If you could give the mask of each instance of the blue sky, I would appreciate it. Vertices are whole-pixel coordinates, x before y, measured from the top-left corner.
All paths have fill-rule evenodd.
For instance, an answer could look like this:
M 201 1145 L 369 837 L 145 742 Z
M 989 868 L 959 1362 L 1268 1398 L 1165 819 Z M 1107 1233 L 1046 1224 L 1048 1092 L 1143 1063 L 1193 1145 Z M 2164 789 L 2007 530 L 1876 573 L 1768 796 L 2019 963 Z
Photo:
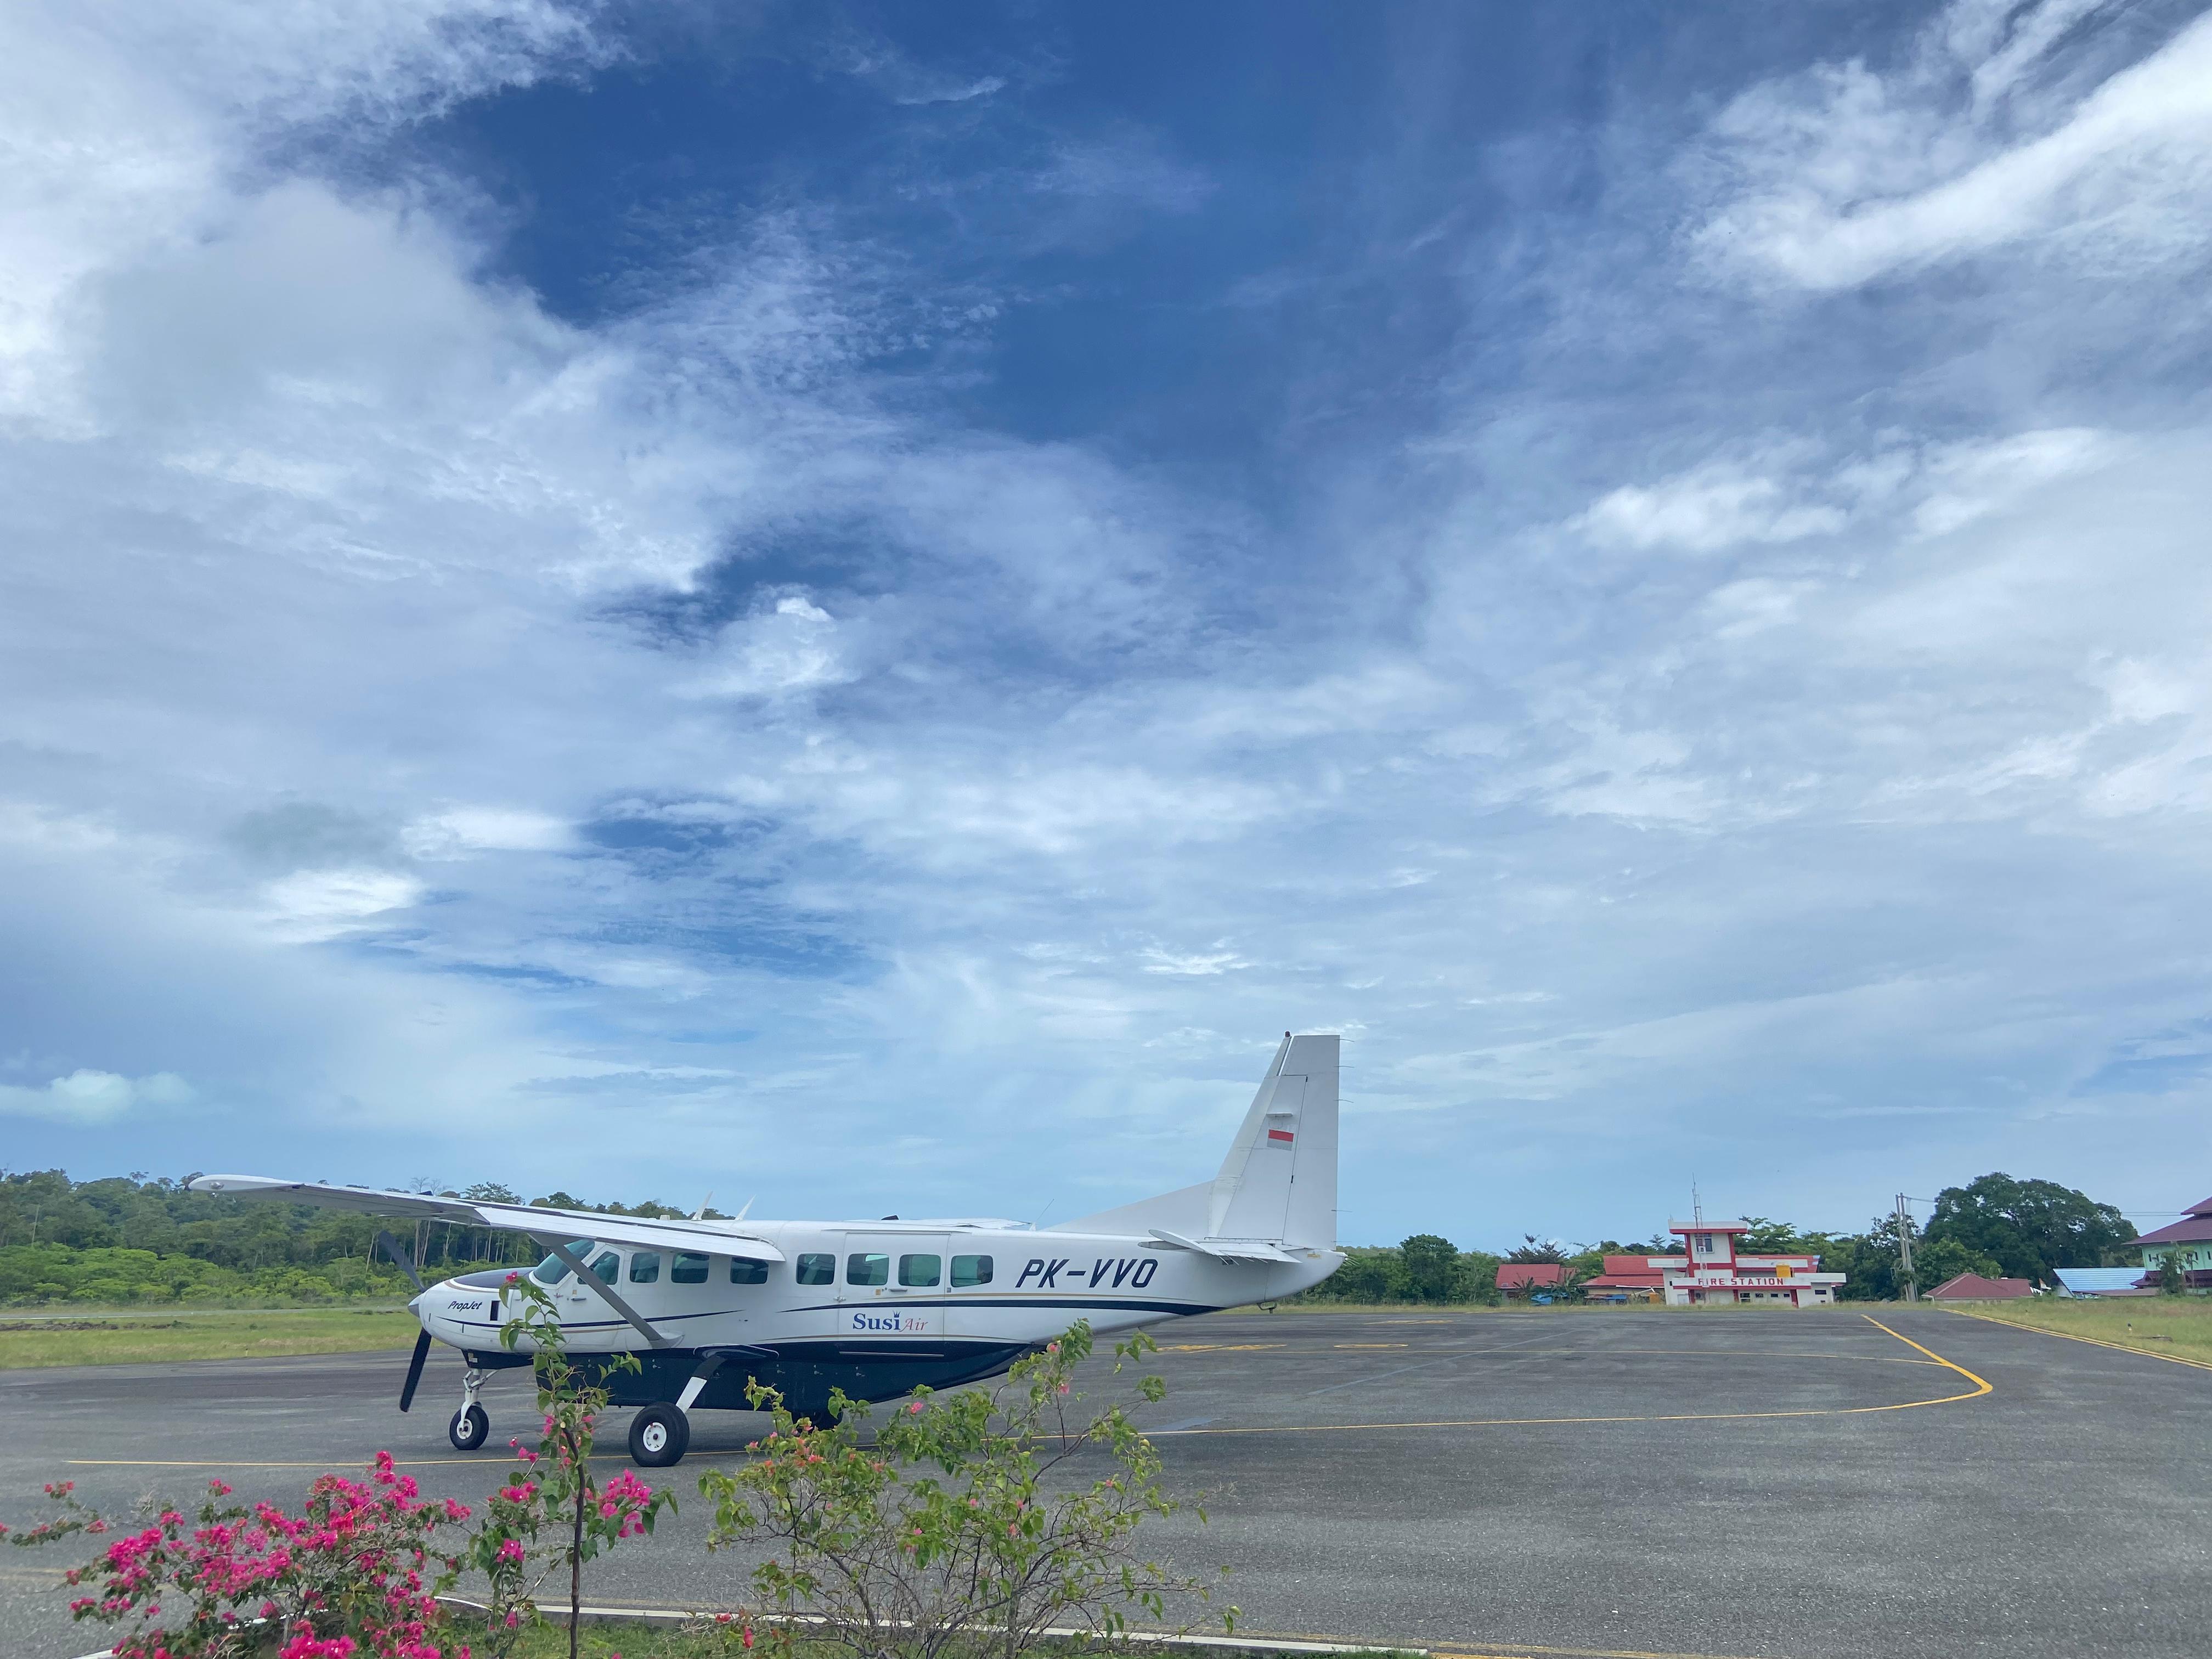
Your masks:
M 512 1185 L 804 1212 L 1076 1214 L 1209 1174 L 1282 1030 L 1346 1033 L 1345 1238 L 1640 1236 L 1688 1202 L 1836 1227 L 1990 1169 L 2059 1179 L 2148 1212 L 2199 1195 L 2212 1051 L 2212 665 L 2207 264 L 2212 258 L 2212 21 L 2190 5 L 711 7 L 421 2 L 101 13 L 29 4 L 0 27 L 0 1164 Z

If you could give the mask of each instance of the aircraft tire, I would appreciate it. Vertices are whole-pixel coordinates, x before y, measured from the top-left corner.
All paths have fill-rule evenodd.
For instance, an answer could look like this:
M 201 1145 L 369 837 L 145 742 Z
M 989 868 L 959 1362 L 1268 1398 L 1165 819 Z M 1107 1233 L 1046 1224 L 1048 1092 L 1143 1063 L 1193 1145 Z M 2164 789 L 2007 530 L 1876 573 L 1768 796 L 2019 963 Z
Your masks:
M 664 1402 L 646 1405 L 636 1413 L 629 1427 L 629 1447 L 632 1461 L 641 1468 L 667 1468 L 678 1462 L 688 1449 L 689 1426 L 688 1415 L 675 1405 Z
M 481 1447 L 488 1438 L 489 1429 L 489 1416 L 481 1405 L 470 1404 L 454 1413 L 448 1428 L 450 1443 L 459 1450 L 472 1451 Z

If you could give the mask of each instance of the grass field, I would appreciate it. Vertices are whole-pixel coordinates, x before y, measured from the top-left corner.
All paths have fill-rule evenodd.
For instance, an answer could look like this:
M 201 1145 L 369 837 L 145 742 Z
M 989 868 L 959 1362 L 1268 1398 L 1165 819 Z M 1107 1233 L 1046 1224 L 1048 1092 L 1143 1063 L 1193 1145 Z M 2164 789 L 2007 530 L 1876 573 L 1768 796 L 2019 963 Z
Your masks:
M 2189 1296 L 2094 1300 L 2048 1298 L 1974 1304 L 1968 1311 L 1977 1316 L 2205 1363 L 2212 1363 L 2212 1297 Z
M 238 1310 L 171 1313 L 72 1311 L 0 1319 L 0 1369 L 167 1362 L 250 1357 L 327 1353 L 404 1348 L 412 1344 L 421 1327 L 403 1308 L 273 1310 Z

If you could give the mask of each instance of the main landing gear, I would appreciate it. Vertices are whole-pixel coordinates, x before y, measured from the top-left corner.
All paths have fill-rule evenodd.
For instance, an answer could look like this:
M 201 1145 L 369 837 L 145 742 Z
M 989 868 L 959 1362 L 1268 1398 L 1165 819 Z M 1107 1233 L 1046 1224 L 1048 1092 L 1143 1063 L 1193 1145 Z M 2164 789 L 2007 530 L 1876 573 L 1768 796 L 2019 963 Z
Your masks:
M 690 1429 L 687 1412 L 676 1404 L 663 1402 L 646 1405 L 637 1411 L 629 1428 L 629 1448 L 633 1462 L 642 1468 L 667 1468 L 679 1462 L 688 1448 Z
M 448 1430 L 450 1442 L 457 1449 L 469 1453 L 483 1447 L 489 1433 L 489 1417 L 477 1398 L 486 1378 L 483 1371 L 471 1368 L 464 1376 L 464 1403 L 450 1420 Z

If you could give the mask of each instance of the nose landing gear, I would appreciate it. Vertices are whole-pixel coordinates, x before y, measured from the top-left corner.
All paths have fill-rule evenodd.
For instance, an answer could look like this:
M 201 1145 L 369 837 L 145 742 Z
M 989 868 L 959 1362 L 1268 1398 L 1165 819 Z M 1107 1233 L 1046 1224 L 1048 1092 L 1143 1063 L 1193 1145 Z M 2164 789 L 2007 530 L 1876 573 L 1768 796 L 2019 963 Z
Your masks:
M 477 1398 L 486 1377 L 482 1370 L 471 1369 L 464 1375 L 464 1403 L 449 1422 L 449 1439 L 455 1449 L 465 1452 L 473 1451 L 482 1447 L 489 1435 L 489 1417 Z

